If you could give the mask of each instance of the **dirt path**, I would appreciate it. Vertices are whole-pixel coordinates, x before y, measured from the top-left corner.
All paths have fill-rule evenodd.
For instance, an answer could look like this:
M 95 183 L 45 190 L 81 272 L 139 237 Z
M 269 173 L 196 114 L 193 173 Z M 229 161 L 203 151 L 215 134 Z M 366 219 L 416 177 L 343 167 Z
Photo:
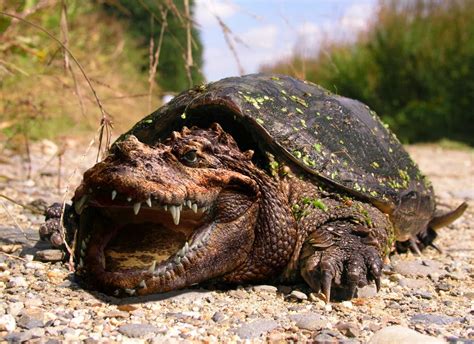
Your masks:
M 339 341 L 354 343 L 367 341 L 377 332 L 393 325 L 403 326 L 391 328 L 393 333 L 383 336 L 399 342 L 404 338 L 410 341 L 444 340 L 454 342 L 458 339 L 474 341 L 474 151 L 448 150 L 432 145 L 408 147 L 411 155 L 433 182 L 441 209 L 453 207 L 465 200 L 471 203 L 466 215 L 448 228 L 441 231 L 438 243 L 444 254 L 428 249 L 421 259 L 412 255 L 395 256 L 382 281 L 382 290 L 376 295 L 373 286 L 360 291 L 361 297 L 351 301 L 327 305 L 313 296 L 305 286 L 241 286 L 229 291 L 194 289 L 143 298 L 117 299 L 81 289 L 64 265 L 33 261 L 34 254 L 43 244 L 37 244 L 37 228 L 44 218 L 0 198 L 0 277 L 0 337 L 11 342 L 25 341 L 44 342 L 48 339 L 95 342 L 211 342 L 268 341 L 272 342 L 307 341 L 335 343 Z M 72 188 L 79 181 L 83 168 L 94 163 L 95 149 L 82 157 L 87 145 L 74 141 L 64 141 L 65 153 L 62 159 L 61 188 L 58 193 L 58 162 L 55 145 L 48 142 L 32 145 L 30 164 L 11 152 L 0 157 L 0 193 L 25 205 L 42 198 L 47 204 L 60 199 L 68 180 Z M 420 339 L 409 328 L 430 336 Z M 375 336 L 374 343 L 385 343 Z M 27 178 L 29 164 L 31 168 L 31 178 Z M 77 173 L 69 177 L 76 168 Z

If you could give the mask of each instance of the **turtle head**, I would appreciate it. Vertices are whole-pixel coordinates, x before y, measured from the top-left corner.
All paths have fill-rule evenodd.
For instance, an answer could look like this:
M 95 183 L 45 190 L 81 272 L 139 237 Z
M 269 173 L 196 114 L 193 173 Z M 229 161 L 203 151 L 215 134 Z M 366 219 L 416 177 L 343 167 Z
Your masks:
M 73 199 L 75 210 L 80 216 L 80 228 L 77 239 L 76 254 L 78 265 L 78 273 L 83 275 L 100 289 L 117 294 L 148 294 L 186 287 L 204 281 L 225 276 L 235 271 L 247 259 L 254 240 L 254 228 L 257 222 L 259 190 L 257 183 L 243 172 L 251 165 L 252 151 L 241 152 L 232 137 L 217 124 L 213 124 L 209 129 L 184 128 L 179 132 L 174 132 L 164 142 L 146 146 L 134 136 L 129 136 L 114 145 L 106 158 L 87 171 Z

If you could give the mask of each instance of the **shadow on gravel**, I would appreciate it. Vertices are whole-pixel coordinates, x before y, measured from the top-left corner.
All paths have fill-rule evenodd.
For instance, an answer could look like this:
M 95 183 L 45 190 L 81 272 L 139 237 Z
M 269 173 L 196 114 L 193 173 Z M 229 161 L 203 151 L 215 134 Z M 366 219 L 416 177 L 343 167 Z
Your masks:
M 103 302 L 113 305 L 127 305 L 140 304 L 168 300 L 185 301 L 194 302 L 197 300 L 211 297 L 212 290 L 210 290 L 199 288 L 194 289 L 186 289 L 151 295 L 131 297 L 118 298 L 94 291 L 85 289 L 83 290 L 87 292 L 95 298 Z

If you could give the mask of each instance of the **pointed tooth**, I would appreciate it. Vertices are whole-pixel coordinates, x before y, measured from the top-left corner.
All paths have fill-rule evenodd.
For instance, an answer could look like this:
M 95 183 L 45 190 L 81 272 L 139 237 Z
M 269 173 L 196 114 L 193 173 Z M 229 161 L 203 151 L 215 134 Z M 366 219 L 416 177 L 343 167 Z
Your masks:
M 177 225 L 179 225 L 181 209 L 182 209 L 182 206 L 170 206 L 170 211 L 172 215 L 174 224 Z
M 176 256 L 174 260 L 175 265 L 176 264 L 180 264 L 181 262 L 181 257 L 180 256 Z
M 178 209 L 176 206 L 171 205 L 170 208 L 170 212 L 172 216 L 174 224 L 176 225 L 180 222 L 179 221 L 177 217 L 177 213 Z
M 127 201 L 130 202 L 131 202 L 132 198 L 131 197 L 127 197 Z
M 117 195 L 117 191 L 115 190 L 113 190 L 111 194 L 111 199 L 114 200 L 115 199 Z
M 192 209 L 194 213 L 197 213 L 198 209 L 197 204 L 195 203 L 193 204 L 192 205 Z
M 134 204 L 133 209 L 135 215 L 138 215 L 139 211 L 140 211 L 141 203 L 142 202 L 138 202 Z
M 189 200 L 187 200 L 186 203 L 187 207 L 191 209 L 192 207 L 192 202 Z
M 147 288 L 147 286 L 145 282 L 145 280 L 143 280 L 139 283 L 139 287 L 142 288 Z
M 81 249 L 84 250 L 86 249 L 86 243 L 87 242 L 83 241 L 81 243 Z
M 136 290 L 135 289 L 131 289 L 125 288 L 124 291 L 131 296 L 135 294 L 136 292 Z
M 178 207 L 176 212 L 177 216 L 176 214 L 177 219 L 176 221 L 176 225 L 179 225 L 180 219 L 180 215 L 182 208 L 182 206 L 181 206 L 179 207 Z
M 82 268 L 84 266 L 84 262 L 82 256 L 79 261 L 79 266 L 77 267 Z
M 155 259 L 148 270 L 148 272 L 153 273 L 155 271 L 156 265 L 156 261 Z
M 189 250 L 189 245 L 187 241 L 184 246 L 184 254 L 186 254 Z
M 188 265 L 190 262 L 189 260 L 186 256 L 181 259 L 181 263 L 184 264 Z
M 164 205 L 164 210 L 167 211 L 168 211 L 168 206 L 166 205 Z
M 146 204 L 150 207 L 152 207 L 152 203 L 151 198 L 150 196 L 146 201 Z

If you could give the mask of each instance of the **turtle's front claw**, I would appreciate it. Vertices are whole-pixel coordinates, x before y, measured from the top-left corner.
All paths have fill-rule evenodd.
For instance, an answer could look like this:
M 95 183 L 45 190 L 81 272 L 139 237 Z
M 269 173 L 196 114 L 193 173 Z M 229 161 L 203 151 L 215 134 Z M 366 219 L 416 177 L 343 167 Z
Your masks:
M 317 292 L 321 292 L 325 295 L 326 302 L 330 302 L 331 294 L 337 294 L 337 298 L 348 299 L 355 297 L 357 288 L 365 286 L 371 281 L 374 281 L 378 291 L 380 288 L 380 280 L 383 264 L 380 254 L 375 247 L 366 244 L 356 235 L 347 234 L 344 239 L 334 238 L 332 246 L 325 248 L 315 247 L 308 242 L 303 248 L 301 272 L 303 277 L 310 286 Z
M 45 222 L 40 226 L 39 230 L 40 240 L 50 241 L 53 247 L 58 248 L 64 248 L 64 237 L 65 235 L 67 241 L 72 240 L 73 234 L 77 227 L 77 223 L 75 219 L 75 215 L 70 205 L 65 205 L 63 220 L 65 231 L 64 235 L 62 233 L 61 223 L 62 207 L 61 203 L 55 203 L 46 209 L 45 214 Z

